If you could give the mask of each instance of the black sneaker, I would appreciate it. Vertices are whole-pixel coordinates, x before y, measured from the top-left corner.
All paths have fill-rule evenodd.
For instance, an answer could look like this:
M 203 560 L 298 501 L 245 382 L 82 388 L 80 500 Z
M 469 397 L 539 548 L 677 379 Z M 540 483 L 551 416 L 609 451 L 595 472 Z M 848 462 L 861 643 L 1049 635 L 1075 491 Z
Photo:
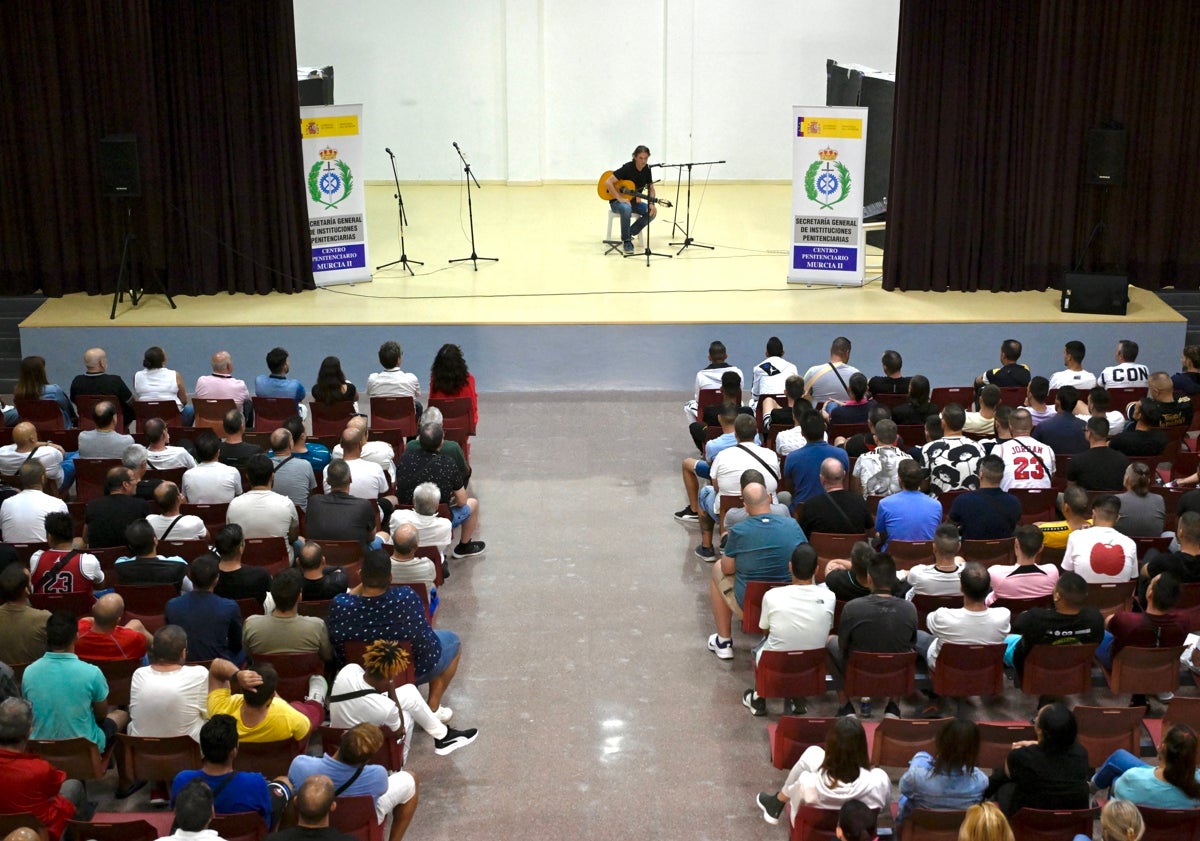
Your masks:
M 885 705 L 884 718 L 900 719 L 902 716 L 901 711 L 898 705 L 895 701 L 890 701 Z
M 674 517 L 677 521 L 684 522 L 698 522 L 699 518 L 697 512 L 694 511 L 689 504 L 689 505 L 680 511 L 675 513 Z
M 785 698 L 783 704 L 783 712 L 787 715 L 807 715 L 807 706 L 806 699 L 801 696 L 796 698 Z
M 754 689 L 746 689 L 743 695 L 743 705 L 747 707 L 753 716 L 765 716 L 767 713 L 765 699 L 757 696 Z
M 462 747 L 469 745 L 475 740 L 478 734 L 477 727 L 464 730 L 457 730 L 447 727 L 447 733 L 443 738 L 435 740 L 434 753 L 438 755 L 447 755 Z
M 624 241 L 623 246 L 624 252 L 627 254 L 634 254 L 634 246 L 632 241 Z
M 756 796 L 756 802 L 762 812 L 763 818 L 768 824 L 777 825 L 785 805 L 775 794 L 761 793 Z
M 839 708 L 836 713 L 836 717 L 844 717 L 854 715 L 855 711 L 853 703 L 848 701 Z
M 452 552 L 452 557 L 458 559 L 483 555 L 485 548 L 485 543 L 482 541 L 469 541 L 471 542 L 457 544 Z
M 715 562 L 716 556 L 715 549 L 701 545 L 694 550 L 694 554 L 701 559 L 711 563 Z

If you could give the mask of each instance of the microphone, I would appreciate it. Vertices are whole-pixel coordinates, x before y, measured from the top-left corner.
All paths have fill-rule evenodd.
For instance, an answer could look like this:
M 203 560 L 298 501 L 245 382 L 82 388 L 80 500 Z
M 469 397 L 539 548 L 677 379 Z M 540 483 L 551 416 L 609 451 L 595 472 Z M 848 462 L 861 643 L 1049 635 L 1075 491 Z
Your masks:
M 458 144 L 456 142 L 452 142 L 452 145 L 456 150 L 461 151 L 459 148 Z
M 387 147 L 385 147 L 385 152 L 390 156 L 394 157 L 394 156 L 391 149 Z

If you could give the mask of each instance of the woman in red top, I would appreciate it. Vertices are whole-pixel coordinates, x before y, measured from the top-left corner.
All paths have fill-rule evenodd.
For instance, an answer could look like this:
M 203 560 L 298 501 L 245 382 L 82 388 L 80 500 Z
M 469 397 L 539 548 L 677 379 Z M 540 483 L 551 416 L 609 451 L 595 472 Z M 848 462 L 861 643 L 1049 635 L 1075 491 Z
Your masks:
M 468 397 L 471 402 L 472 426 L 478 425 L 478 411 L 474 377 L 469 371 L 460 347 L 454 344 L 444 344 L 436 355 L 431 368 L 429 398 L 447 398 Z

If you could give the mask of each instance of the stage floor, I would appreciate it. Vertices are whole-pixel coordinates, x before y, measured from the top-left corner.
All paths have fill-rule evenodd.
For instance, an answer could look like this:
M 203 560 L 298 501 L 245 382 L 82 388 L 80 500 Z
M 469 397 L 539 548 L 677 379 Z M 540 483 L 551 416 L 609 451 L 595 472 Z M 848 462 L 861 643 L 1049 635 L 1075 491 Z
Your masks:
M 448 264 L 447 260 L 471 254 L 465 193 L 454 186 L 404 186 L 407 256 L 426 262 L 412 278 L 398 267 L 376 272 L 371 282 L 331 287 L 293 295 L 176 297 L 179 308 L 172 312 L 162 296 L 147 296 L 135 309 L 126 300 L 110 323 L 111 296 L 72 295 L 49 300 L 22 325 L 26 327 L 141 326 L 459 325 L 667 324 L 811 322 L 985 323 L 996 318 L 998 298 L 990 294 L 883 292 L 877 279 L 862 288 L 809 287 L 786 283 L 791 187 L 786 185 L 712 185 L 693 189 L 691 226 L 698 242 L 716 246 L 712 251 L 692 246 L 676 257 L 626 258 L 603 252 L 608 210 L 590 184 L 514 188 L 487 184 L 473 195 L 478 254 L 500 258 L 497 262 Z M 1086 322 L 1171 321 L 1180 317 L 1151 293 L 1132 288 L 1128 317 L 1067 315 L 1059 312 L 1057 291 L 1006 294 L 1003 317 L 1008 322 Z M 397 211 L 392 187 L 367 186 L 368 248 L 372 267 L 399 259 Z M 673 209 L 663 209 L 652 227 L 652 249 L 674 255 L 678 248 L 669 247 Z M 882 254 L 871 248 L 867 277 L 881 275 Z M 660 185 L 660 195 L 674 199 L 674 187 Z

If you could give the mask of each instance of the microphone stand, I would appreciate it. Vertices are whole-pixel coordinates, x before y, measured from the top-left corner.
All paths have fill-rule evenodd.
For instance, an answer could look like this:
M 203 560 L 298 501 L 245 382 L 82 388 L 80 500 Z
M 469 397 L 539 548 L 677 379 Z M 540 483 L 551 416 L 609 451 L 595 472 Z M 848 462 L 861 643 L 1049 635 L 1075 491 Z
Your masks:
M 684 250 L 693 245 L 713 251 L 714 247 L 696 242 L 690 234 L 690 202 L 692 190 L 692 170 L 694 166 L 704 166 L 727 163 L 723 160 L 718 161 L 694 162 L 676 165 L 687 169 L 687 203 L 684 226 L 682 226 L 684 237 L 681 242 L 670 242 L 670 246 L 681 246 L 677 254 L 681 254 Z
M 649 196 L 646 197 L 647 211 L 647 223 L 643 229 L 645 236 L 645 245 L 643 253 L 646 259 L 646 266 L 650 267 L 650 257 L 653 256 L 665 257 L 669 259 L 674 255 L 651 251 L 650 227 L 654 217 L 651 213 L 654 209 L 654 203 L 649 201 Z M 636 256 L 636 253 L 633 254 L 625 253 L 621 255 L 626 258 Z M 631 202 L 636 200 L 637 196 L 630 196 Z
M 471 166 L 466 160 L 457 143 L 452 143 L 464 166 L 464 171 L 467 177 L 467 189 L 472 251 L 469 257 L 448 260 L 450 264 L 458 262 L 472 261 L 475 272 L 478 270 L 477 261 L 482 260 L 498 262 L 498 258 L 478 256 L 476 252 L 475 237 L 473 223 L 473 208 L 471 198 L 471 182 L 475 183 L 476 189 L 481 187 L 471 171 Z
M 400 259 L 376 267 L 376 271 L 388 268 L 393 265 L 399 264 L 412 275 L 416 276 L 410 264 L 424 265 L 421 261 L 409 260 L 406 255 L 405 242 L 405 229 L 407 221 L 395 163 L 395 157 L 390 148 L 385 148 L 391 162 L 396 190 L 395 197 L 398 202 L 400 241 L 402 253 Z

